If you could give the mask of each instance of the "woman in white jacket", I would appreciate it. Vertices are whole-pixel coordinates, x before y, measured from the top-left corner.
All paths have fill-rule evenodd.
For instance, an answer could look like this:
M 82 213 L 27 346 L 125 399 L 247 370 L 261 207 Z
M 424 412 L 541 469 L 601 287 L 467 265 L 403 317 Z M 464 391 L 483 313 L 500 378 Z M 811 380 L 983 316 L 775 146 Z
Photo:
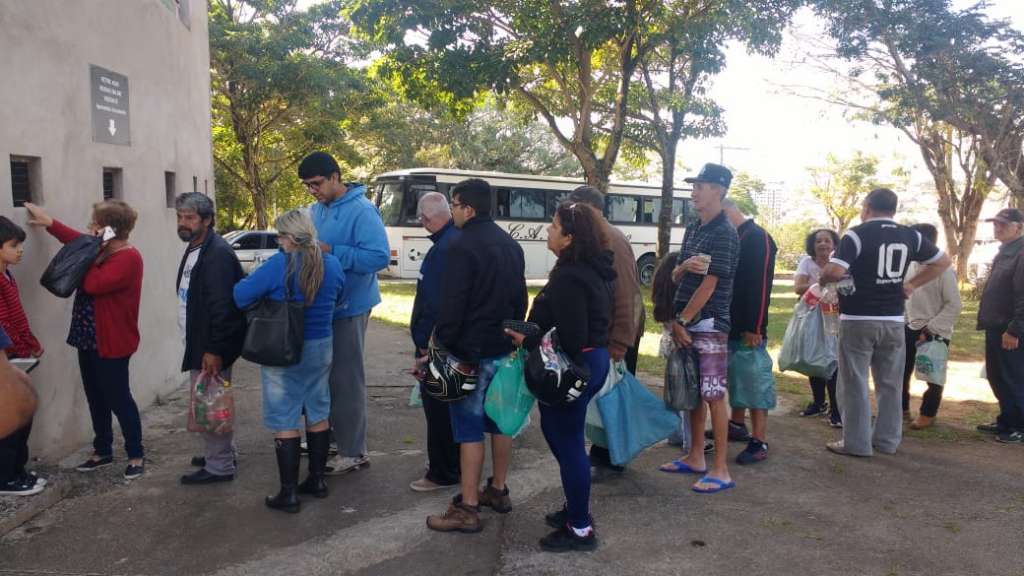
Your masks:
M 948 268 L 939 278 L 915 290 L 906 304 L 906 359 L 904 376 L 902 404 L 905 418 L 910 419 L 910 384 L 914 375 L 918 344 L 934 341 L 946 346 L 947 355 L 955 323 L 962 307 L 956 274 L 952 268 Z M 919 416 L 909 425 L 913 429 L 925 429 L 933 424 L 941 401 L 945 379 L 945 365 L 941 377 L 935 378 L 936 382 L 927 382 L 927 389 L 923 396 Z M 917 224 L 911 227 L 934 244 L 937 240 L 937 229 L 929 224 Z M 917 263 L 911 263 L 907 277 L 913 277 Z

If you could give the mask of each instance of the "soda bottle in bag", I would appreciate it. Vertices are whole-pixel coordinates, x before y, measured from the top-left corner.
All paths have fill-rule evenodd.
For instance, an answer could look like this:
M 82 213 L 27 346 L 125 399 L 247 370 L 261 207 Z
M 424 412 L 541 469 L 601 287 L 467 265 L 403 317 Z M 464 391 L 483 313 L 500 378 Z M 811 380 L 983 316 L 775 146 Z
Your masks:
M 839 332 L 839 317 L 838 294 L 835 284 L 828 284 L 821 290 L 820 305 L 822 310 L 823 316 L 824 327 L 827 333 L 832 336 L 838 336 Z

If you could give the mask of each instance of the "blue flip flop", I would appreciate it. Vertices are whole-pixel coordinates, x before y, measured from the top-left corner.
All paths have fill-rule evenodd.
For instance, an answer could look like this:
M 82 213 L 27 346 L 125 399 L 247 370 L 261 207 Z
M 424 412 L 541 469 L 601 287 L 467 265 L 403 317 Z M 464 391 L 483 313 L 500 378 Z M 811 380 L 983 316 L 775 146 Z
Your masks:
M 698 470 L 691 467 L 686 463 L 681 460 L 674 460 L 668 464 L 660 466 L 658 471 L 675 474 L 705 474 L 708 469 Z M 674 469 L 667 469 L 663 466 L 667 466 L 670 465 L 674 467 Z
M 711 494 L 723 491 L 735 487 L 736 485 L 734 481 L 726 482 L 718 478 L 707 476 L 703 476 L 697 483 L 707 483 L 715 485 L 715 488 L 707 489 L 701 489 L 694 485 L 691 489 L 695 492 L 705 494 Z

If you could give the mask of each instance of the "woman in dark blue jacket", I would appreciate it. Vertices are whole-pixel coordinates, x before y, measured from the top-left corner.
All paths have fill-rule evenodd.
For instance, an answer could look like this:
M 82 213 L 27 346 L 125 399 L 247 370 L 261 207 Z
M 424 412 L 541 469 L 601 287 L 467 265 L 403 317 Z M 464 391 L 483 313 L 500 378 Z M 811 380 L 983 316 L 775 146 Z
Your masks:
M 582 204 L 565 204 L 559 206 L 548 229 L 547 247 L 557 256 L 557 263 L 549 275 L 549 281 L 534 300 L 528 320 L 539 325 L 541 335 L 556 327 L 561 350 L 575 361 L 589 367 L 590 379 L 582 395 L 572 403 L 553 406 L 539 405 L 542 431 L 559 465 L 565 500 L 562 510 L 546 515 L 545 521 L 556 530 L 540 540 L 541 547 L 546 551 L 593 550 L 597 544 L 589 509 L 591 482 L 590 465 L 585 446 L 584 430 L 587 405 L 604 383 L 609 370 L 608 330 L 615 275 L 611 253 L 603 249 L 606 244 L 599 215 L 592 209 Z M 516 343 L 531 348 L 539 344 L 540 335 L 526 338 L 521 334 L 507 331 Z
M 304 302 L 304 343 L 299 364 L 283 367 L 262 366 L 263 410 L 264 424 L 273 431 L 281 485 L 279 493 L 264 500 L 268 507 L 296 513 L 300 507 L 297 493 L 310 494 L 321 499 L 328 495 L 324 479 L 329 443 L 329 417 L 331 402 L 328 380 L 332 357 L 332 317 L 345 285 L 340 263 L 332 254 L 322 254 L 312 222 L 305 212 L 293 209 L 275 220 L 282 252 L 277 253 L 234 287 L 234 301 L 239 308 L 244 308 L 265 297 L 278 301 L 284 301 L 286 280 L 290 285 L 291 299 Z M 309 451 L 309 477 L 302 484 L 298 484 L 301 433 L 303 414 Z

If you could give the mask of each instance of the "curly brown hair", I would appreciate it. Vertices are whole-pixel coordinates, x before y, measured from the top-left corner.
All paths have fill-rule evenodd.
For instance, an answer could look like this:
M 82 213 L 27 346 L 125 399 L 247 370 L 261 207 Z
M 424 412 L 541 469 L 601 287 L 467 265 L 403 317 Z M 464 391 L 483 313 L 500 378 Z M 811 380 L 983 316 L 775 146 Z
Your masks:
M 115 238 L 122 240 L 127 240 L 137 220 L 137 213 L 132 207 L 122 200 L 111 199 L 93 204 L 93 222 L 100 227 L 110 226 L 115 231 Z
M 589 206 L 581 203 L 565 202 L 557 206 L 555 214 L 559 219 L 564 235 L 572 236 L 572 241 L 568 247 L 560 253 L 558 259 L 559 263 L 582 262 L 596 262 L 601 258 L 607 244 L 603 224 L 597 212 Z

